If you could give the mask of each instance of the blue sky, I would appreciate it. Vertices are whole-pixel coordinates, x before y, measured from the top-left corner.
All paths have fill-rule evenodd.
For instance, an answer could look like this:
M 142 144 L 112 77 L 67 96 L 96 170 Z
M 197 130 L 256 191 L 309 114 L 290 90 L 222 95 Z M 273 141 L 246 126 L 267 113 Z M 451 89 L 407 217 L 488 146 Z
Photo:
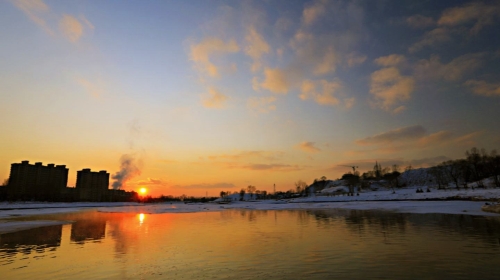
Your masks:
M 221 190 L 237 191 L 251 184 L 262 190 L 289 190 L 298 179 L 309 182 L 322 176 L 337 178 L 349 170 L 338 165 L 359 165 L 362 172 L 371 169 L 375 161 L 388 165 L 430 166 L 445 160 L 463 157 L 465 150 L 475 146 L 491 150 L 499 147 L 500 133 L 498 128 L 500 85 L 500 5 L 498 1 L 50 1 L 12 0 L 0 2 L 0 44 L 1 140 L 0 175 L 8 179 L 10 163 L 26 160 L 69 165 L 70 171 L 69 185 L 74 185 L 76 172 L 82 168 L 105 169 L 112 174 L 120 170 L 120 158 L 128 154 L 136 167 L 122 188 L 130 190 L 146 185 L 153 194 L 217 194 Z

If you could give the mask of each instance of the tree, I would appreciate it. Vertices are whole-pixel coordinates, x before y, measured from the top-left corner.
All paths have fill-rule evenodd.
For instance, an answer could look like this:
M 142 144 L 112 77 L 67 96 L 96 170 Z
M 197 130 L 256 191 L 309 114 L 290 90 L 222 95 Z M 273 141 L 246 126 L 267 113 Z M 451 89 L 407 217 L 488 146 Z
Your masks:
M 360 180 L 360 178 L 358 175 L 350 173 L 347 173 L 343 175 L 341 179 L 346 181 L 349 188 L 349 194 L 352 195 L 353 195 L 354 191 L 354 189 L 358 184 Z
M 253 194 L 256 190 L 256 187 L 252 185 L 248 185 L 250 186 L 247 186 L 247 190 L 251 197 L 252 198 L 253 198 Z
M 296 183 L 295 181 L 296 191 L 297 193 L 301 193 L 304 192 L 307 186 L 307 183 L 303 182 L 305 181 L 299 180 Z
M 434 177 L 435 181 L 437 184 L 439 189 L 441 189 L 445 187 L 447 183 L 446 176 L 445 172 L 444 174 L 443 166 L 439 165 L 437 166 L 431 167 L 429 171 L 432 176 Z
M 374 176 L 376 179 L 380 179 L 382 176 L 382 169 L 380 163 L 379 165 L 377 161 L 376 162 L 376 163 L 374 167 L 373 168 Z
M 241 189 L 239 195 L 240 193 L 240 201 L 243 201 L 244 199 L 245 193 L 245 189 L 241 188 L 243 189 Z
M 221 191 L 220 194 L 221 199 L 222 198 L 226 196 L 228 194 L 224 191 Z
M 441 163 L 441 167 L 446 174 L 448 178 L 452 180 L 455 184 L 456 188 L 459 189 L 459 181 L 462 176 L 462 169 L 461 165 L 463 164 L 460 160 L 452 161 L 454 160 L 451 160 Z

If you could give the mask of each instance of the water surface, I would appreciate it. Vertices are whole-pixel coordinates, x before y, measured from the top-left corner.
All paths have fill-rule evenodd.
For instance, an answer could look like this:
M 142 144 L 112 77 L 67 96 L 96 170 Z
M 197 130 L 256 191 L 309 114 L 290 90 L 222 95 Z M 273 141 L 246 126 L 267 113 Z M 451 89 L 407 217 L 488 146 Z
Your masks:
M 88 212 L 35 217 L 38 219 L 55 219 L 74 222 L 70 224 L 44 227 L 0 235 L 0 274 L 2 279 L 218 279 L 409 279 L 497 279 L 500 274 L 500 219 L 496 217 L 434 214 L 409 214 L 375 211 L 343 210 L 271 210 L 225 210 L 227 211 L 174 214 L 144 214 Z

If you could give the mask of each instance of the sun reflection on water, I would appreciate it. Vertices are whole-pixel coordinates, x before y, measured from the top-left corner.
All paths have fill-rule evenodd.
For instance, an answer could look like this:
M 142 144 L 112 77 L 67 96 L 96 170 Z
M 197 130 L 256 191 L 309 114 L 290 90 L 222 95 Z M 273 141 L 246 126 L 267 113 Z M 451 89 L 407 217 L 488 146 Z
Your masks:
M 143 224 L 145 217 L 146 216 L 142 213 L 141 212 L 138 216 L 140 224 L 141 226 Z

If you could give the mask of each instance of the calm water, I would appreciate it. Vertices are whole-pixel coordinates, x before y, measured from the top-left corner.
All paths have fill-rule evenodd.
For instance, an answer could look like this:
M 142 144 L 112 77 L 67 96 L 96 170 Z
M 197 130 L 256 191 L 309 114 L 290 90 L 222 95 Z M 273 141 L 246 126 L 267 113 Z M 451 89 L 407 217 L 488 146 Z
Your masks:
M 71 220 L 72 224 L 53 226 L 0 235 L 0 279 L 250 279 L 478 279 L 498 279 L 500 274 L 500 218 L 476 217 L 464 215 L 420 214 L 399 214 L 387 212 L 332 210 L 286 211 L 260 211 L 228 210 L 221 212 L 174 214 L 127 214 L 90 212 L 40 217 L 36 219 L 49 219 Z

